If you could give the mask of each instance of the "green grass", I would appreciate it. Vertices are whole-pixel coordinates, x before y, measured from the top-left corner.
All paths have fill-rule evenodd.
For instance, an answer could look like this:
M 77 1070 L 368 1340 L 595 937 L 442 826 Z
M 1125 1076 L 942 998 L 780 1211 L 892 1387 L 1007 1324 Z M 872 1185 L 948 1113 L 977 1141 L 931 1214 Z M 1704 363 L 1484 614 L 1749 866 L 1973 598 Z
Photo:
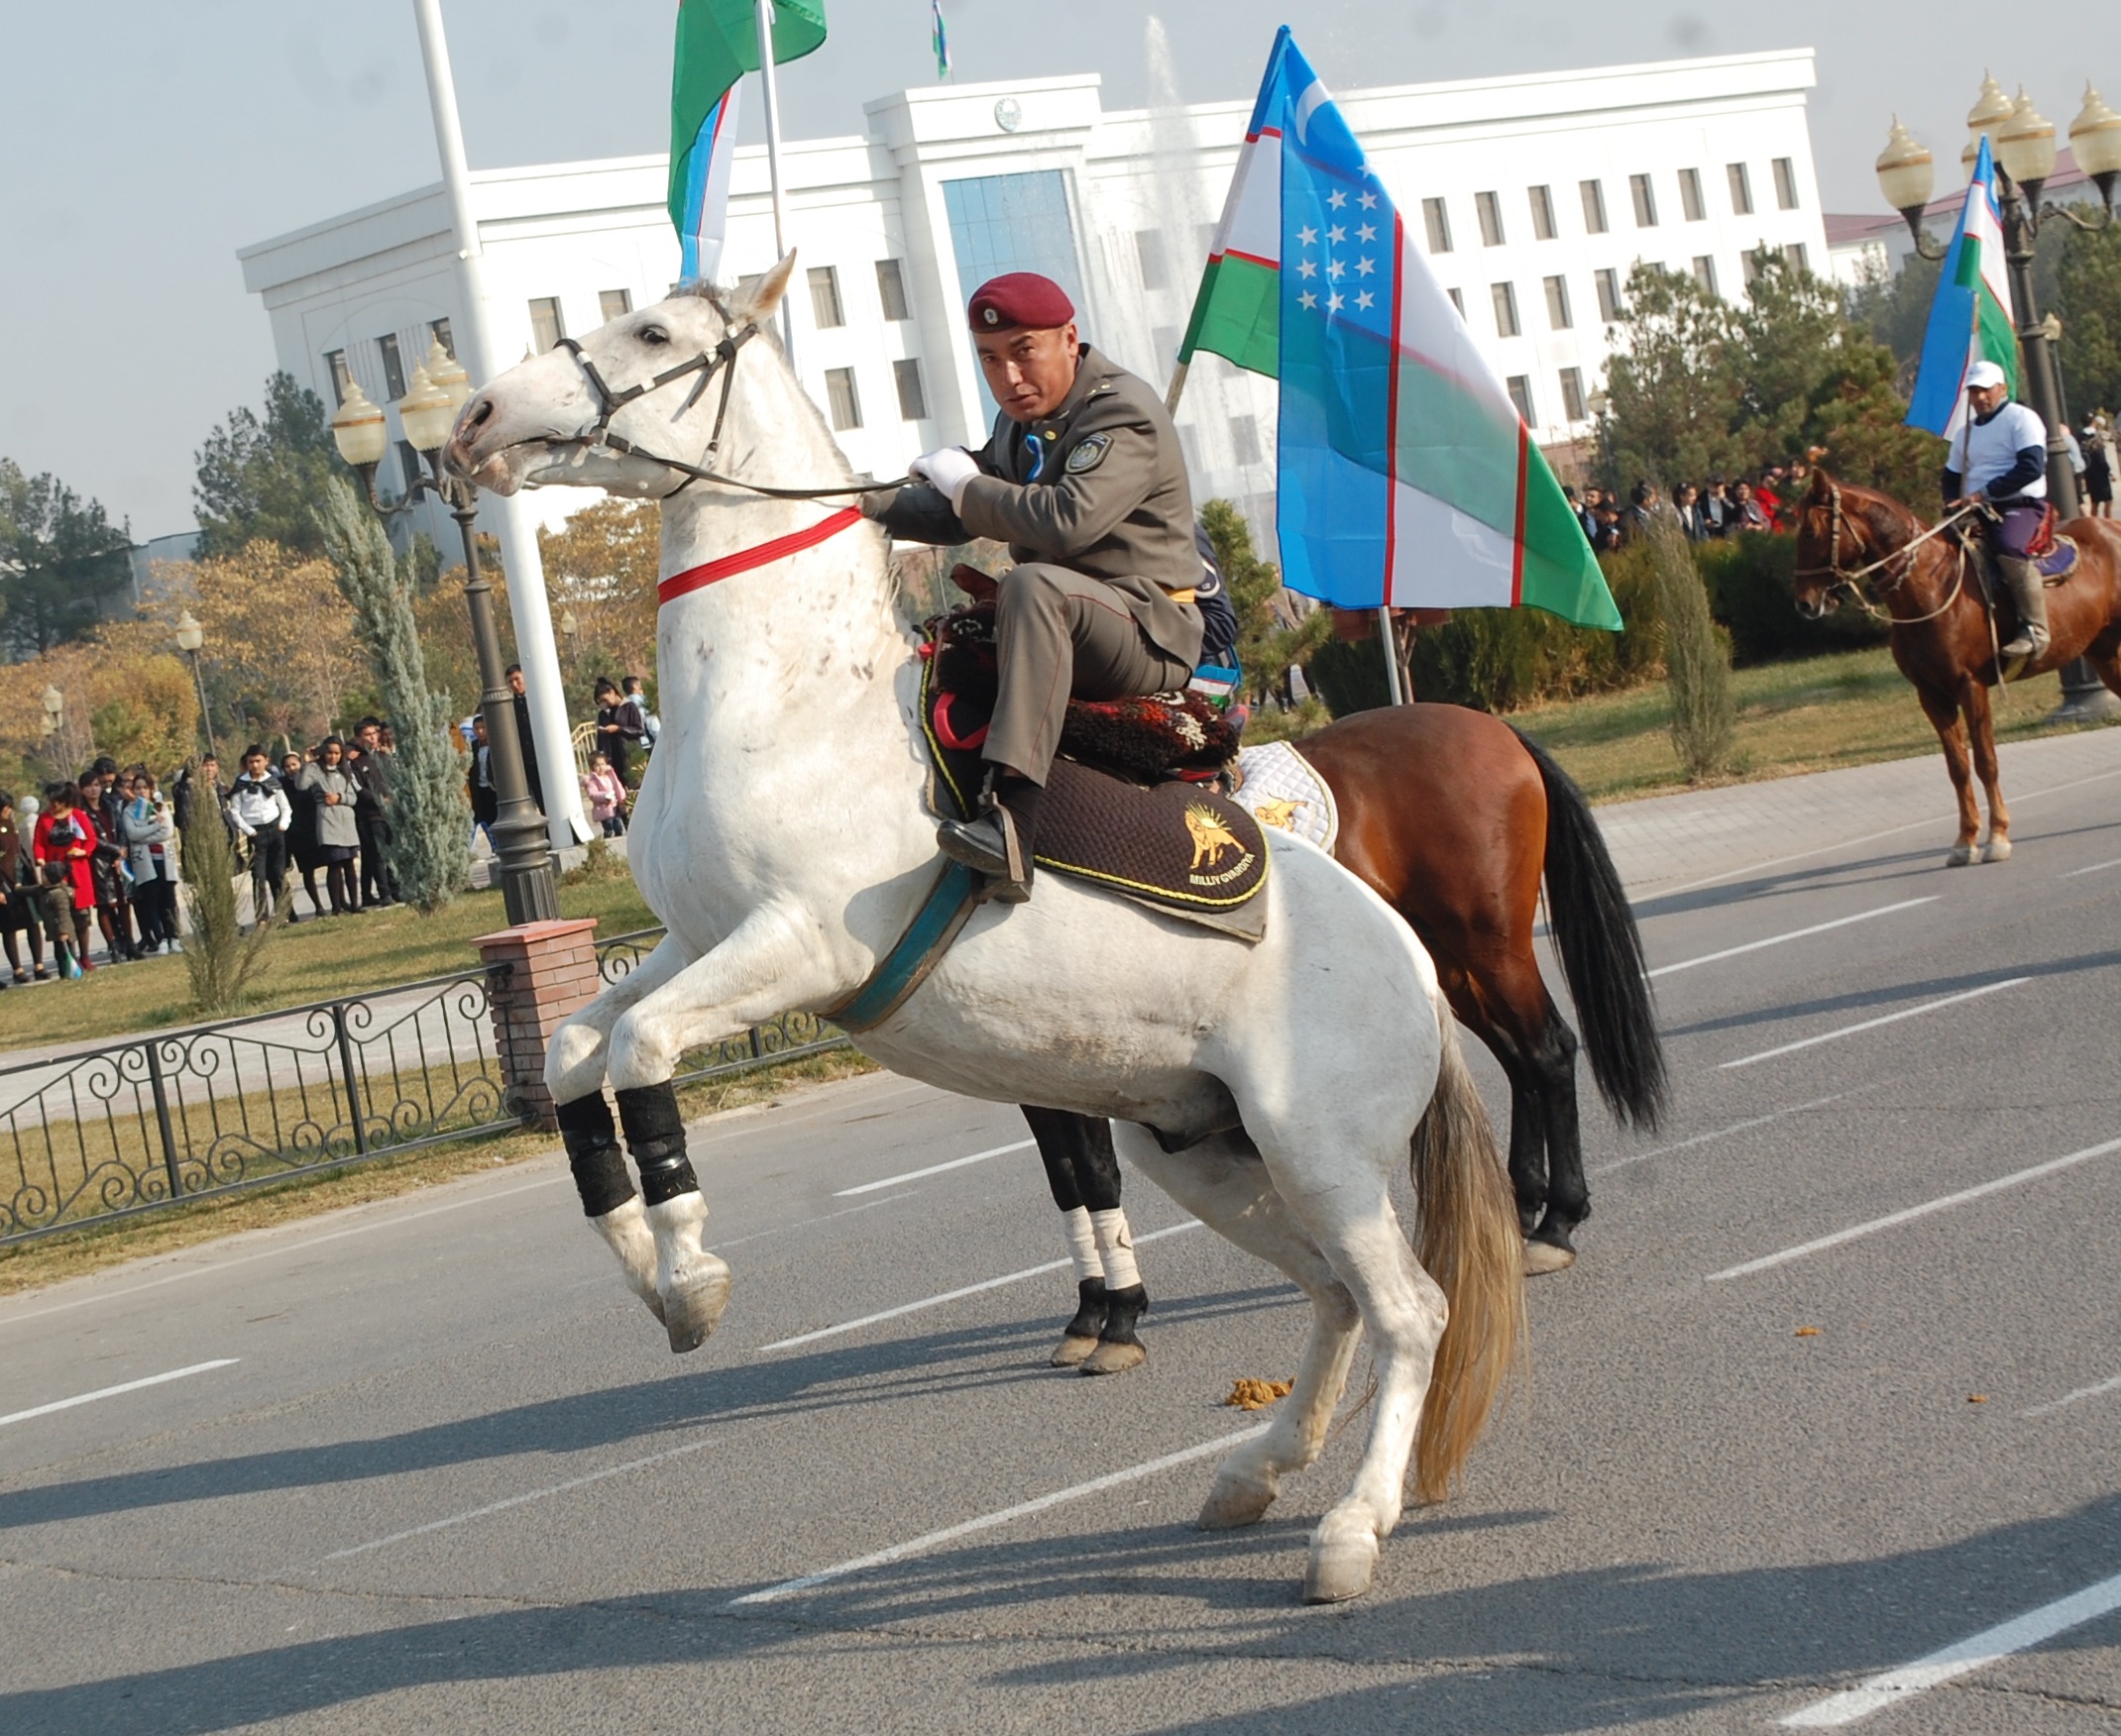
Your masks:
M 390 988 L 393 985 L 475 968 L 479 961 L 473 939 L 507 926 L 500 892 L 468 893 L 428 919 L 402 907 L 299 923 L 277 934 L 242 1015 Z M 183 958 L 160 956 L 143 962 L 99 968 L 77 982 L 0 995 L 0 1050 L 41 1048 L 195 1022 Z M 563 917 L 598 919 L 600 937 L 651 926 L 657 922 L 621 867 L 604 878 L 579 877 L 559 890 Z
M 1736 742 L 1727 783 L 1786 776 L 1939 752 L 1937 739 L 1910 686 L 1882 647 L 1737 669 L 1731 679 L 1738 708 Z M 1630 692 L 1527 708 L 1511 715 L 1509 720 L 1550 750 L 1596 803 L 1634 798 L 1691 788 L 1667 732 L 1671 705 L 1662 681 Z M 2044 721 L 2060 703 L 2060 678 L 2053 674 L 2014 685 L 1994 702 L 1998 741 L 2069 731 L 2074 725 L 2050 726 Z

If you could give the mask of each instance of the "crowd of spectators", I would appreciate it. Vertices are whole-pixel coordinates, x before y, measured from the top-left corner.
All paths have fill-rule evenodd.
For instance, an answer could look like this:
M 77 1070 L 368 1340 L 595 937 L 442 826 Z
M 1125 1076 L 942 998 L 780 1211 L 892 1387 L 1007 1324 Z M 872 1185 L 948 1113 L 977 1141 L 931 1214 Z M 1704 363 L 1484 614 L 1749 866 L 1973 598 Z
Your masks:
M 1799 461 L 1767 468 L 1757 478 L 1711 476 L 1704 484 L 1682 483 L 1667 502 L 1655 482 L 1637 480 L 1622 500 L 1619 491 L 1592 487 L 1564 490 L 1591 546 L 1598 551 L 1618 550 L 1640 538 L 1658 518 L 1669 518 L 1689 541 L 1717 540 L 1753 532 L 1794 531 L 1796 503 L 1810 484 L 1810 465 Z

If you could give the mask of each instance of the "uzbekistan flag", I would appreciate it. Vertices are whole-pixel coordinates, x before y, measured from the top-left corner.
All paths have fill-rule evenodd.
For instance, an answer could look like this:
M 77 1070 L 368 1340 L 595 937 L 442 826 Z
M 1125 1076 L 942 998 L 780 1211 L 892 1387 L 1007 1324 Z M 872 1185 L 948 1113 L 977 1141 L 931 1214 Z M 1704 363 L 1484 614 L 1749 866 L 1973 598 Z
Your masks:
M 681 243 L 681 282 L 711 279 L 718 268 L 725 235 L 730 168 L 735 147 L 738 79 L 760 67 L 754 0 L 681 0 L 675 35 L 672 95 L 672 132 L 667 206 Z M 775 0 L 772 38 L 775 62 L 794 60 L 822 46 L 827 32 L 822 0 Z
M 1290 588 L 1343 608 L 1535 606 L 1579 623 L 1618 631 L 1623 624 L 1577 519 L 1507 392 L 1407 236 L 1395 207 L 1340 113 L 1284 27 L 1278 36 L 1179 359 L 1204 349 L 1280 380 L 1279 512 L 1283 578 Z
M 1954 236 L 1942 265 L 1906 423 L 1949 438 L 1955 435 L 1966 416 L 1964 376 L 1973 361 L 1989 360 L 2001 367 L 2014 398 L 2019 387 L 2018 350 L 1999 215 L 1993 184 L 1995 172 L 1988 138 L 1982 137 Z

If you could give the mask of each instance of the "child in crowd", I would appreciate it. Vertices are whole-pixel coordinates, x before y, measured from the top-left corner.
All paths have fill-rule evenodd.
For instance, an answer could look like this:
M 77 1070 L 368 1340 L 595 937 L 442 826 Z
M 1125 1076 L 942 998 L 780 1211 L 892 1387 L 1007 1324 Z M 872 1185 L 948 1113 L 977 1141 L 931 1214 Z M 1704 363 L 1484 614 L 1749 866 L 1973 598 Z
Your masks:
M 589 771 L 582 780 L 583 793 L 590 808 L 592 819 L 601 826 L 603 835 L 608 838 L 624 835 L 626 788 L 613 766 L 611 758 L 602 751 L 592 755 Z

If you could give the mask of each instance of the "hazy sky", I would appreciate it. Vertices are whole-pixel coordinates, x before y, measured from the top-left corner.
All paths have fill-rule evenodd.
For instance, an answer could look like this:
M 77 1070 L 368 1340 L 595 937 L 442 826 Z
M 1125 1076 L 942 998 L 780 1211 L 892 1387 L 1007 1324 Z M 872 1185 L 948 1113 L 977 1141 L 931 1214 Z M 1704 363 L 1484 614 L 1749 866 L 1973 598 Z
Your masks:
M 0 454 L 97 496 L 142 539 L 189 527 L 193 451 L 232 405 L 257 401 L 273 359 L 265 312 L 242 286 L 237 248 L 438 178 L 410 0 L 104 0 L 38 6 L 7 0 L 0 23 L 0 325 L 8 339 L 0 383 Z M 1133 0 L 944 0 L 960 82 L 1097 70 L 1110 108 L 1146 101 L 1143 20 L 1152 9 L 1165 21 L 1188 101 L 1252 95 L 1275 26 L 1288 18 L 1322 78 L 1342 88 L 1790 47 L 1819 51 L 1811 129 L 1829 209 L 1880 210 L 1871 164 L 1894 109 L 1952 166 L 1986 58 L 2065 130 L 2088 74 L 2121 104 L 2121 40 L 2111 8 L 2064 0 L 2028 11 L 2038 28 L 2007 35 L 2011 9 L 1956 0 L 1784 0 L 1756 7 L 1620 0 L 1559 5 L 1523 0 L 1163 0 L 1152 8 Z M 672 0 L 445 0 L 470 156 L 474 167 L 656 151 L 667 145 Z M 927 0 L 827 0 L 832 36 L 824 49 L 782 75 L 785 135 L 860 133 L 864 100 L 932 79 Z

